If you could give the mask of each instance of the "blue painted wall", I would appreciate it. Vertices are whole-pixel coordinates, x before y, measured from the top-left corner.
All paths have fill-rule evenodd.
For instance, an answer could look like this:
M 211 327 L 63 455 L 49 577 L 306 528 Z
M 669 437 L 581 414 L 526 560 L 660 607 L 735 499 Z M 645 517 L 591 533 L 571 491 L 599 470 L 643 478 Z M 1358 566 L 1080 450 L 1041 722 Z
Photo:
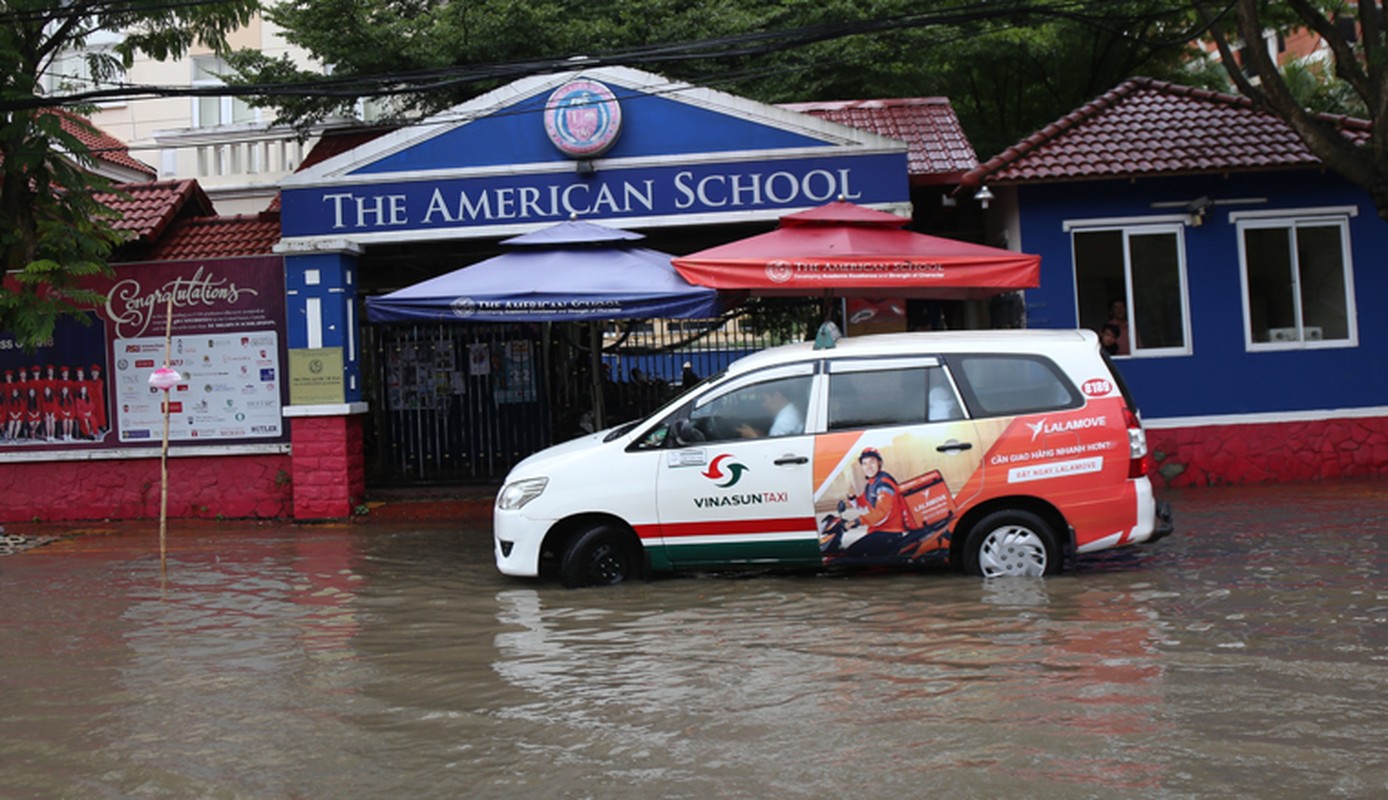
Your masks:
M 1217 199 L 1268 198 L 1266 203 L 1215 206 L 1208 211 L 1203 225 L 1184 229 L 1191 355 L 1167 357 L 1131 357 L 1115 359 L 1147 419 L 1388 406 L 1388 318 L 1378 308 L 1388 296 L 1388 228 L 1364 192 L 1333 176 L 1311 171 L 1240 175 L 1088 182 L 1018 187 L 1022 250 L 1042 255 L 1041 289 L 1027 291 L 1028 328 L 1062 328 L 1078 326 L 1071 240 L 1064 221 L 1165 216 L 1180 213 L 1180 208 L 1152 208 L 1153 203 L 1187 201 L 1204 195 Z M 1250 353 L 1246 352 L 1236 225 L 1229 222 L 1229 211 L 1320 208 L 1330 206 L 1358 206 L 1358 215 L 1349 219 L 1358 347 Z

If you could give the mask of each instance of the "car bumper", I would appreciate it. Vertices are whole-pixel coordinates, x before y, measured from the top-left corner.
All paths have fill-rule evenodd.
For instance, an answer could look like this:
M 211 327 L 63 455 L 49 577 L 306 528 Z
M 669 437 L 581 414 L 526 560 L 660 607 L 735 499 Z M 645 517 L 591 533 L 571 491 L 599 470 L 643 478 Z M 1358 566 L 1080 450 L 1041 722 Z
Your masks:
M 498 570 L 504 574 L 516 576 L 533 577 L 539 574 L 540 557 L 544 538 L 551 525 L 550 520 L 533 520 L 520 511 L 506 511 L 495 509 L 493 519 L 494 541 L 494 554 Z
M 1168 502 L 1159 502 L 1156 509 L 1157 521 L 1151 534 L 1146 541 L 1150 543 L 1161 539 L 1173 533 L 1174 529 L 1173 512 Z
M 1136 544 L 1150 543 L 1169 535 L 1174 531 L 1170 503 L 1155 501 L 1148 477 L 1138 479 L 1137 493 L 1136 523 L 1131 529 L 1117 532 L 1076 546 L 1073 529 L 1070 534 L 1073 552 L 1083 554 Z

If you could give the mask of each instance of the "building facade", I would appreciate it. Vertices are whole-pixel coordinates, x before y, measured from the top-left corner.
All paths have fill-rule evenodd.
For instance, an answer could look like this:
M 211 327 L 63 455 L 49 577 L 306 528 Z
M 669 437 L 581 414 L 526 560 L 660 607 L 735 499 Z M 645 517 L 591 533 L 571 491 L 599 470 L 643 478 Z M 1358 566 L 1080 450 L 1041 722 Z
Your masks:
M 157 414 L 165 407 L 140 378 L 165 357 L 191 372 L 171 393 L 171 515 L 342 518 L 365 500 L 368 469 L 386 442 L 372 406 L 383 407 L 440 457 L 477 459 L 468 473 L 483 481 L 497 481 L 511 464 L 563 434 L 534 415 L 543 380 L 555 380 L 545 343 L 560 335 L 542 326 L 473 325 L 385 330 L 364 321 L 363 297 L 421 281 L 493 256 L 501 239 L 576 218 L 641 232 L 656 249 L 681 254 L 774 228 L 780 216 L 840 199 L 938 222 L 959 211 L 945 196 L 951 180 L 976 164 L 946 101 L 930 98 L 778 108 L 628 68 L 597 68 L 523 79 L 432 118 L 385 133 L 350 130 L 324 140 L 280 186 L 279 199 L 265 212 L 216 217 L 213 194 L 192 181 L 153 182 L 120 207 L 137 237 L 123 256 L 120 277 L 140 281 L 141 290 L 124 293 L 143 314 L 104 308 L 91 335 L 70 334 L 73 358 L 52 352 L 52 363 L 89 359 L 110 376 L 106 423 L 74 439 L 24 436 L 0 448 L 0 483 L 33 501 L 6 510 L 8 519 L 80 519 L 152 516 L 157 498 Z M 460 407 L 488 415 L 487 425 L 453 424 Z M 172 336 L 158 335 L 168 317 L 158 306 L 175 297 Z M 234 294 L 243 306 L 193 307 L 212 297 L 229 302 Z M 31 489 L 57 483 L 69 488 L 61 497 Z M 681 321 L 679 330 L 697 335 L 707 326 Z M 117 327 L 128 315 L 139 321 L 139 331 Z M 835 113 L 856 116 L 853 126 L 831 120 Z
M 1388 473 L 1388 377 L 1375 367 L 1388 351 L 1388 321 L 1375 312 L 1374 301 L 1388 293 L 1388 270 L 1382 268 L 1388 230 L 1366 193 L 1326 170 L 1287 126 L 1241 98 L 1144 79 L 1133 78 L 992 159 L 964 178 L 966 193 L 985 185 L 999 195 L 1004 233 L 1023 250 L 1042 255 L 1042 287 L 1026 292 L 1027 326 L 1103 328 L 1112 321 L 1121 331 L 1113 359 L 1139 401 L 1162 475 L 1170 486 L 1271 482 Z M 1363 140 L 1370 130 L 1363 120 L 1331 119 L 1350 139 Z
M 159 97 L 98 102 L 89 118 L 101 130 L 125 143 L 133 156 L 155 167 L 159 180 L 196 180 L 222 213 L 255 214 L 268 208 L 276 196 L 279 180 L 298 169 L 316 137 L 301 139 L 294 130 L 275 124 L 273 110 L 255 108 L 235 97 Z M 230 68 L 216 52 L 196 42 L 184 57 L 160 61 L 141 53 L 126 72 L 105 85 L 92 82 L 83 59 L 87 52 L 109 50 L 122 40 L 120 31 L 101 31 L 89 36 L 83 49 L 68 50 L 56 57 L 42 80 L 49 95 L 112 88 L 117 85 L 207 87 L 224 83 Z M 287 43 L 278 27 L 258 16 L 228 37 L 229 48 L 258 50 L 272 57 L 286 56 L 305 68 L 312 63 L 303 50 Z

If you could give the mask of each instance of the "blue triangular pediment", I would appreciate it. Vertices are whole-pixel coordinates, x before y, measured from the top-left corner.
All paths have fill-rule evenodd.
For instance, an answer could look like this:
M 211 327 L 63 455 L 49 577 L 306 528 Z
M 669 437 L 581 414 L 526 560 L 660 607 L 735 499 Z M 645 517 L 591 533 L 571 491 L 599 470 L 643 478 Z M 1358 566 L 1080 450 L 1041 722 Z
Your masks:
M 745 221 L 767 218 L 841 198 L 868 205 L 889 206 L 908 201 L 907 144 L 803 113 L 621 67 L 595 67 L 521 79 L 422 121 L 397 129 L 307 167 L 281 182 L 282 230 L 285 239 L 342 238 L 358 241 L 515 235 L 535 225 L 580 218 L 649 228 L 670 220 L 707 225 L 723 219 Z M 545 111 L 553 96 L 560 110 Z
M 602 157 L 609 159 L 650 157 L 682 154 L 772 150 L 827 146 L 835 142 L 720 111 L 692 105 L 670 98 L 613 87 L 623 110 L 623 124 L 615 144 Z M 376 174 L 424 170 L 477 168 L 571 160 L 553 146 L 545 131 L 543 115 L 547 94 L 538 94 L 475 119 L 461 121 L 458 126 L 363 166 L 347 174 Z

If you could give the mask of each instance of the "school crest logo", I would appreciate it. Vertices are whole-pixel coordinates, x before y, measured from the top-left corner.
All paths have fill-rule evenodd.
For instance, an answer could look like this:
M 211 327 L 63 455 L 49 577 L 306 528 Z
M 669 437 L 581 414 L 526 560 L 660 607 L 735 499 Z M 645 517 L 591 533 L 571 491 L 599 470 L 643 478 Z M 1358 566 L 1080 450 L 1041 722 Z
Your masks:
M 622 119 L 621 107 L 614 93 L 601 83 L 588 80 L 576 80 L 565 84 L 554 91 L 547 101 L 544 114 L 544 124 L 550 140 L 560 151 L 573 158 L 593 158 L 607 151 L 615 142 L 621 129 Z
M 458 297 L 450 303 L 450 309 L 452 314 L 457 317 L 465 319 L 474 315 L 477 310 L 475 301 L 471 298 L 467 297 Z
M 765 268 L 765 272 L 768 279 L 774 283 L 779 284 L 787 283 L 793 277 L 794 269 L 790 262 L 779 260 L 773 260 L 768 263 Z

